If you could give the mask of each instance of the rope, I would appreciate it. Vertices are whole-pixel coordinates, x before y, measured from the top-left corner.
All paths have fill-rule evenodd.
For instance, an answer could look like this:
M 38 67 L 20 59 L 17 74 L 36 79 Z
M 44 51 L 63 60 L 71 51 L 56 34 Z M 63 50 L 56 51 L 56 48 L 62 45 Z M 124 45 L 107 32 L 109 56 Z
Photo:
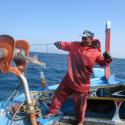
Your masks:
M 7 108 L 9 105 L 9 103 L 12 97 L 14 97 L 12 102 L 11 104 L 12 104 L 15 98 L 18 94 L 18 90 L 20 87 L 20 85 L 17 86 L 17 87 L 7 99 L 5 104 L 5 108 Z M 7 111 L 6 113 L 9 114 L 7 113 L 8 111 L 8 109 L 4 110 Z M 14 96 L 14 95 L 15 95 L 16 96 Z
M 45 91 L 37 91 L 31 92 L 29 93 L 35 96 L 41 100 L 43 101 L 52 100 L 53 96 L 54 96 L 55 90 L 49 90 Z
M 12 111 L 12 106 L 13 103 L 16 97 L 19 93 L 19 91 L 18 91 L 20 87 L 20 85 L 17 86 L 17 87 L 7 99 L 5 103 L 5 111 L 7 116 L 11 118 L 12 117 L 10 114 Z M 11 125 L 12 121 L 13 123 L 12 118 L 11 120 L 10 125 Z M 12 102 L 10 101 L 12 98 L 13 96 L 13 98 Z M 9 104 L 10 102 L 12 103 L 10 104 Z M 10 107 L 9 105 L 10 105 L 11 105 Z M 8 107 L 9 107 L 9 108 L 8 109 Z M 15 124 L 15 123 L 14 122 L 14 124 Z
M 22 119 L 26 117 L 24 116 L 18 116 L 17 113 L 19 113 L 20 108 L 22 107 L 24 103 L 21 103 L 14 114 L 13 114 L 12 118 L 11 123 L 10 125 L 15 121 L 17 120 L 21 120 Z
M 26 118 L 26 115 L 30 113 L 31 113 L 28 108 L 26 104 L 24 103 L 26 102 L 22 102 L 14 113 L 13 114 L 12 108 L 12 104 L 10 108 L 11 110 L 11 112 L 13 115 L 11 119 L 10 125 L 14 124 L 15 125 L 16 125 L 16 121 L 19 120 Z M 30 92 L 31 96 L 33 96 L 33 97 L 41 100 L 46 102 L 48 99 L 49 101 L 53 98 L 55 91 L 56 90 L 48 90 L 46 91 L 38 91 Z M 34 113 L 39 116 L 40 114 L 41 116 L 41 111 L 36 105 L 35 108 Z M 65 118 L 62 118 L 61 122 L 68 123 L 72 122 L 68 119 L 67 121 Z M 13 96 L 15 91 L 16 92 L 17 91 L 15 90 L 8 99 L 8 101 L 12 98 L 12 94 Z M 15 98 L 17 94 L 14 96 L 14 98 Z M 65 114 L 65 115 L 69 115 L 67 114 L 69 113 Z M 37 96 L 39 97 L 36 97 Z M 13 100 L 14 102 L 14 99 Z

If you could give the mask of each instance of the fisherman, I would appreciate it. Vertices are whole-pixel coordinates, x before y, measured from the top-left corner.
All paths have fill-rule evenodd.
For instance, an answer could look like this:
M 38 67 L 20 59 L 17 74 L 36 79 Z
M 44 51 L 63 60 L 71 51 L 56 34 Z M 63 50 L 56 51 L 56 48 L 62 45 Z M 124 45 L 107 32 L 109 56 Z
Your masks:
M 68 71 L 65 76 L 61 83 L 57 89 L 53 98 L 49 109 L 49 113 L 44 117 L 47 118 L 56 114 L 57 114 L 63 102 L 71 95 L 73 95 L 73 100 L 74 100 L 77 124 L 78 125 L 83 125 L 85 113 L 87 105 L 87 100 L 89 95 L 90 81 L 90 76 L 92 72 L 93 67 L 95 64 L 96 63 L 100 64 L 102 66 L 108 65 L 112 60 L 111 56 L 106 52 L 103 55 L 101 52 L 101 48 L 100 41 L 97 39 L 93 39 L 94 35 L 91 31 L 85 30 L 83 33 L 81 42 L 71 42 L 59 41 L 55 43 L 55 46 L 58 48 L 69 52 L 68 61 Z

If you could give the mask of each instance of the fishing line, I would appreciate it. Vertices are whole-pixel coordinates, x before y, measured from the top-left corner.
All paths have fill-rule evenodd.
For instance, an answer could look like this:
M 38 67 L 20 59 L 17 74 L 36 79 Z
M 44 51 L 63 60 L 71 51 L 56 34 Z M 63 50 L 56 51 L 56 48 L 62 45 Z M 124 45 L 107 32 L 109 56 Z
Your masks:
M 54 45 L 54 43 L 44 43 L 38 44 L 40 43 L 36 44 L 38 43 L 34 44 L 30 44 L 30 46 L 34 46 L 41 45 Z

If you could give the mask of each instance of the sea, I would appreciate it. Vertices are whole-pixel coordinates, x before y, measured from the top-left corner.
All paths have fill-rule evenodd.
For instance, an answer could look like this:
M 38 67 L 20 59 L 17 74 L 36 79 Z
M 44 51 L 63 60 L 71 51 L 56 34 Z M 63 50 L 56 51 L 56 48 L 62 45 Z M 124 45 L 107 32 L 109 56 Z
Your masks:
M 38 58 L 42 61 L 46 63 L 46 68 L 44 68 L 40 66 L 32 64 L 27 63 L 27 66 L 26 75 L 29 85 L 30 90 L 36 90 L 41 88 L 40 73 L 42 71 L 43 71 L 47 82 L 47 86 L 53 85 L 55 84 L 59 84 L 63 78 L 65 74 L 67 71 L 68 65 L 67 67 L 68 61 L 68 55 L 66 54 L 56 54 L 32 52 L 30 55 L 36 55 L 37 53 Z M 0 73 L 0 99 L 7 99 L 11 94 L 20 84 L 19 80 L 18 79 L 14 74 L 10 73 L 4 74 L 1 72 Z M 113 61 L 111 65 L 111 74 L 112 74 L 116 75 L 114 76 L 121 79 L 125 79 L 125 59 L 113 58 Z M 23 92 L 22 86 L 20 86 L 20 92 Z M 98 67 L 98 65 L 94 65 L 97 67 Z

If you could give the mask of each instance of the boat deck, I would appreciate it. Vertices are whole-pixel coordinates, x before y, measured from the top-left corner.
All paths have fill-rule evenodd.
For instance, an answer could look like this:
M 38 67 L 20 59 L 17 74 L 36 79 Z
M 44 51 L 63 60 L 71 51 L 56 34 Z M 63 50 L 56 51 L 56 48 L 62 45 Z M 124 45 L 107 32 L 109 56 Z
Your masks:
M 90 118 L 86 118 L 85 121 L 84 125 L 125 125 L 125 121 L 119 122 L 114 122 L 110 120 L 104 119 Z M 68 121 L 66 124 L 65 121 L 60 122 L 54 125 L 76 125 L 75 121 L 71 120 L 71 122 L 70 120 L 68 124 Z

